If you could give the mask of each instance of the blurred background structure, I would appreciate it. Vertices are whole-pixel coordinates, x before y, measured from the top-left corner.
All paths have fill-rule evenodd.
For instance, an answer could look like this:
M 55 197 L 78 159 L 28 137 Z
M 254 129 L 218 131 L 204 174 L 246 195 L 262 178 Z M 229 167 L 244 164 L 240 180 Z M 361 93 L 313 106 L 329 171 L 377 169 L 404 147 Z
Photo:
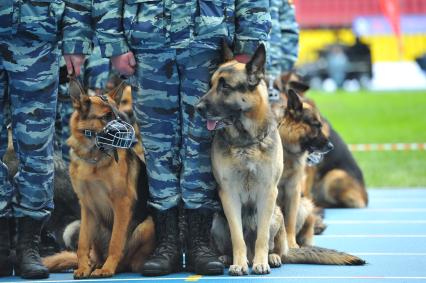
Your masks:
M 298 65 L 299 70 L 308 78 L 312 87 L 332 90 L 337 87 L 343 87 L 349 90 L 356 90 L 361 87 L 380 90 L 411 89 L 426 89 L 426 79 L 425 75 L 426 67 L 426 1 L 421 0 L 295 0 L 296 16 L 302 30 L 300 37 L 301 42 Z M 345 69 L 346 75 L 343 80 L 330 72 L 330 65 Z
M 296 65 L 297 72 L 302 75 L 311 88 L 307 95 L 316 102 L 321 112 L 332 124 L 350 146 L 356 159 L 363 171 L 368 187 L 426 187 L 426 181 L 426 55 L 426 0 L 294 0 L 296 9 L 296 17 L 301 27 L 299 59 Z

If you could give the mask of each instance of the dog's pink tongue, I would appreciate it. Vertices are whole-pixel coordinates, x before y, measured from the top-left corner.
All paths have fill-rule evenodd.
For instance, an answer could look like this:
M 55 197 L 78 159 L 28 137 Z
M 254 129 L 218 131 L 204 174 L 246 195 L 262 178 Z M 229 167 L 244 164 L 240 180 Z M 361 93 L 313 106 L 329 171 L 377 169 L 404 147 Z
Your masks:
M 216 127 L 217 121 L 211 120 L 207 120 L 207 129 L 211 131 L 213 131 Z

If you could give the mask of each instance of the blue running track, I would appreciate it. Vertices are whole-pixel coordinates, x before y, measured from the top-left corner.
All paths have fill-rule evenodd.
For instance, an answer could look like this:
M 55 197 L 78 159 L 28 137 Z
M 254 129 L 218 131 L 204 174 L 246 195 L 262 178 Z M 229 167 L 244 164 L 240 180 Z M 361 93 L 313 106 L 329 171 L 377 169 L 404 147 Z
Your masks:
M 349 283 L 362 282 L 426 282 L 426 188 L 410 189 L 379 189 L 369 190 L 370 201 L 368 209 L 326 209 L 325 219 L 328 226 L 324 234 L 315 238 L 315 245 L 336 249 L 352 253 L 364 259 L 368 262 L 366 266 L 329 266 L 294 264 L 275 269 L 268 276 L 260 276 L 252 275 L 240 277 L 231 277 L 227 275 L 210 277 L 193 275 L 188 273 L 182 273 L 153 278 L 143 277 L 138 274 L 120 274 L 110 279 L 101 279 L 79 280 L 79 282 L 150 282 L 209 282 L 303 282 L 345 282 Z M 51 274 L 50 278 L 42 281 L 28 281 L 15 277 L 0 278 L 0 282 L 74 282 L 71 272 L 62 274 Z

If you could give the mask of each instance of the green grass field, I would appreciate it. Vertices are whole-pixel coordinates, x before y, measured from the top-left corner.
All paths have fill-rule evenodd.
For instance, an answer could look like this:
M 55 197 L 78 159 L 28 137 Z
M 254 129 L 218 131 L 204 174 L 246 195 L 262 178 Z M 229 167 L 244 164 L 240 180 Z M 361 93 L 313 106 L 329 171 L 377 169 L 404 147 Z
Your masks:
M 328 93 L 310 91 L 307 95 L 316 102 L 322 113 L 331 123 L 347 143 L 369 143 L 426 142 L 426 91 L 408 92 L 366 92 L 348 93 L 344 92 Z M 355 152 L 354 155 L 363 171 L 368 187 L 400 187 L 404 186 L 415 187 L 426 186 L 426 151 L 400 151 L 396 152 Z

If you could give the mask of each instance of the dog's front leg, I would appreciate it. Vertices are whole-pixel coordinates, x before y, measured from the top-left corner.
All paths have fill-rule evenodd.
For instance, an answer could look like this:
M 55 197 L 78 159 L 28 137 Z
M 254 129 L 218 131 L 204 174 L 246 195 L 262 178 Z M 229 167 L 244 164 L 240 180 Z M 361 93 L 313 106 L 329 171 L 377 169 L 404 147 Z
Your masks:
M 92 268 L 90 260 L 90 249 L 92 245 L 93 241 L 94 225 L 96 222 L 92 214 L 83 203 L 80 202 L 81 208 L 81 220 L 79 236 L 77 255 L 78 261 L 78 268 L 74 272 L 74 278 L 79 279 L 88 278 L 92 272 Z
M 218 192 L 221 200 L 225 215 L 227 219 L 230 231 L 233 251 L 233 263 L 229 269 L 229 274 L 239 276 L 248 274 L 247 248 L 244 240 L 242 224 L 241 207 L 241 202 L 237 194 L 222 189 Z
M 257 236 L 255 246 L 255 255 L 253 261 L 253 273 L 258 274 L 266 274 L 270 273 L 270 267 L 268 263 L 269 241 L 269 235 L 272 216 L 275 208 L 275 204 L 277 196 L 277 188 L 271 188 L 266 190 L 266 194 L 259 194 L 257 198 L 257 221 L 258 225 L 257 230 Z
M 132 207 L 130 199 L 126 196 L 122 196 L 113 200 L 114 220 L 111 238 L 109 245 L 108 256 L 102 268 L 96 270 L 92 272 L 91 277 L 110 277 L 114 275 L 117 267 L 123 255 L 124 247 L 127 241 L 128 229 L 131 217 L 131 211 Z
M 297 216 L 300 205 L 301 193 L 301 186 L 302 186 L 301 182 L 296 183 L 293 179 L 290 184 L 286 189 L 285 194 L 284 212 L 286 229 L 289 248 L 297 248 L 299 247 L 296 241 L 296 228 Z

